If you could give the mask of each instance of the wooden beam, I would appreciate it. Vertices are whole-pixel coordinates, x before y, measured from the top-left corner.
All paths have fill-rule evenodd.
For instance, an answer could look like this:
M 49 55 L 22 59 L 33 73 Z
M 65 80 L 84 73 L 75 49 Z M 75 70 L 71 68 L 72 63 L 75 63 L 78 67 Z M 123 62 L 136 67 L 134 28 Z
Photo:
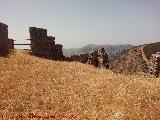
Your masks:
M 27 40 L 34 40 L 32 39 L 24 39 Z
M 31 45 L 29 44 L 13 44 L 16 45 Z

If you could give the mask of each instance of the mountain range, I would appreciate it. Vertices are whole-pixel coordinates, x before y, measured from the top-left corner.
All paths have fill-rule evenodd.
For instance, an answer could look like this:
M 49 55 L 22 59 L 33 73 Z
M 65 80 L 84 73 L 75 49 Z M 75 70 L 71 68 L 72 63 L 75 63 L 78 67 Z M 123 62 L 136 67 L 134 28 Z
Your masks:
M 144 74 L 148 73 L 149 63 L 150 56 L 155 53 L 159 51 L 160 51 L 160 42 L 158 42 L 154 43 L 147 44 L 136 46 L 118 53 L 117 54 L 113 54 L 109 56 L 110 65 L 110 69 L 115 72 L 126 74 L 135 74 L 140 73 Z
M 111 45 L 107 44 L 103 45 L 89 44 L 81 48 L 77 48 L 63 49 L 63 51 L 64 55 L 68 57 L 69 56 L 73 54 L 84 53 L 88 53 L 95 50 L 99 48 L 105 48 L 105 51 L 109 54 L 113 54 L 118 53 L 125 49 L 129 49 L 135 46 L 129 44 L 115 45 Z

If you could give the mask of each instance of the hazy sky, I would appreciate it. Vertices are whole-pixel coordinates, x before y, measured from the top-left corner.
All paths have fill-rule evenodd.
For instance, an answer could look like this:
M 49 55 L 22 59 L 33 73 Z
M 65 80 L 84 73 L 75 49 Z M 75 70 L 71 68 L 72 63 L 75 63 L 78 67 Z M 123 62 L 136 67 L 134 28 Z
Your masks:
M 17 44 L 18 43 L 30 42 L 25 40 L 25 39 L 29 38 L 29 32 L 28 27 L 32 26 L 39 27 L 48 28 L 48 35 L 56 36 L 56 43 L 64 44 L 64 48 L 68 48 L 81 47 L 87 44 L 122 44 L 126 43 L 138 45 L 139 44 L 154 42 L 160 41 L 160 0 L 0 0 L 0 21 L 9 25 L 9 37 L 17 40 Z

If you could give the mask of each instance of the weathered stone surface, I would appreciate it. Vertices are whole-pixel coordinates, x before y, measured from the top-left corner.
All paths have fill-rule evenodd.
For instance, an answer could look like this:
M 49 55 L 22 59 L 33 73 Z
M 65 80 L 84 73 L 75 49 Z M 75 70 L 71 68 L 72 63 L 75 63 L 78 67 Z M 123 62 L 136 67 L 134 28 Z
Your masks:
M 14 49 L 14 40 L 12 39 L 8 39 L 9 49 Z
M 149 61 L 149 73 L 150 77 L 157 77 L 155 78 L 159 77 L 160 71 L 160 52 L 155 53 L 157 54 L 152 54 Z
M 0 22 L 0 55 L 7 55 L 9 52 L 8 37 L 8 25 L 5 24 Z
M 71 61 L 78 61 L 82 63 L 85 63 L 95 66 L 95 67 L 104 68 L 108 69 L 109 67 L 109 62 L 107 53 L 105 53 L 105 49 L 104 48 L 100 48 L 87 54 L 83 54 L 71 55 L 70 60 Z
M 94 65 L 95 67 L 104 68 L 108 69 L 109 67 L 109 62 L 107 53 L 105 53 L 105 49 L 103 48 L 101 48 L 97 49 L 97 50 L 90 53 L 89 54 L 88 62 L 86 63 Z
M 33 56 L 34 55 L 42 57 L 52 58 L 57 60 L 64 59 L 62 48 L 64 47 L 60 44 L 55 44 L 55 37 L 49 36 L 47 36 L 47 30 L 42 28 L 30 27 L 29 29 L 30 35 L 30 39 L 31 43 L 30 45 Z

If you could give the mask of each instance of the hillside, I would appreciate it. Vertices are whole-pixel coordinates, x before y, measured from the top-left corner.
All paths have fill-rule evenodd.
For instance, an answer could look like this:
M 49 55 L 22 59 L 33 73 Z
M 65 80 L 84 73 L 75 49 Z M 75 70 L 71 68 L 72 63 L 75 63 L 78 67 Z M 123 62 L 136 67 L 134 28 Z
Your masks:
M 146 62 L 143 58 L 142 52 L 143 48 L 143 46 L 139 46 L 128 50 L 125 50 L 115 56 L 111 56 L 110 59 L 110 69 L 114 71 L 119 73 L 130 74 L 138 73 L 138 74 L 143 72 L 146 73 L 147 73 L 148 69 L 148 66 Z
M 148 71 L 149 57 L 150 59 L 151 54 L 156 53 L 158 51 L 160 51 L 160 42 L 156 42 L 158 43 L 145 44 L 145 45 L 136 46 L 127 50 L 123 50 L 123 51 L 115 55 L 110 56 L 110 69 L 114 71 L 119 73 L 130 74 L 138 73 L 139 74 L 147 73 Z
M 117 53 L 125 49 L 128 49 L 133 47 L 134 46 L 129 44 L 115 45 L 111 45 L 107 44 L 103 45 L 89 44 L 81 48 L 77 48 L 63 49 L 64 55 L 66 56 L 70 56 L 71 54 L 82 53 L 88 53 L 95 50 L 99 48 L 105 48 L 105 51 L 110 54 L 113 53 Z
M 160 119 L 160 78 L 154 79 L 141 76 L 126 76 L 114 73 L 108 70 L 94 68 L 94 67 L 76 62 L 66 62 L 54 61 L 31 56 L 26 53 L 21 51 L 17 51 L 17 52 L 13 54 L 6 58 L 0 57 L 0 117 L 4 119 L 20 117 L 26 120 L 28 115 L 35 114 L 35 116 L 41 117 L 48 118 L 52 116 L 53 119 L 64 120 L 71 120 L 71 116 L 73 120 L 127 120 L 131 119 L 138 120 L 156 120 Z
M 160 42 L 158 42 L 154 43 L 148 44 L 144 46 L 144 53 L 146 56 L 148 60 L 150 56 L 158 51 L 160 51 Z

